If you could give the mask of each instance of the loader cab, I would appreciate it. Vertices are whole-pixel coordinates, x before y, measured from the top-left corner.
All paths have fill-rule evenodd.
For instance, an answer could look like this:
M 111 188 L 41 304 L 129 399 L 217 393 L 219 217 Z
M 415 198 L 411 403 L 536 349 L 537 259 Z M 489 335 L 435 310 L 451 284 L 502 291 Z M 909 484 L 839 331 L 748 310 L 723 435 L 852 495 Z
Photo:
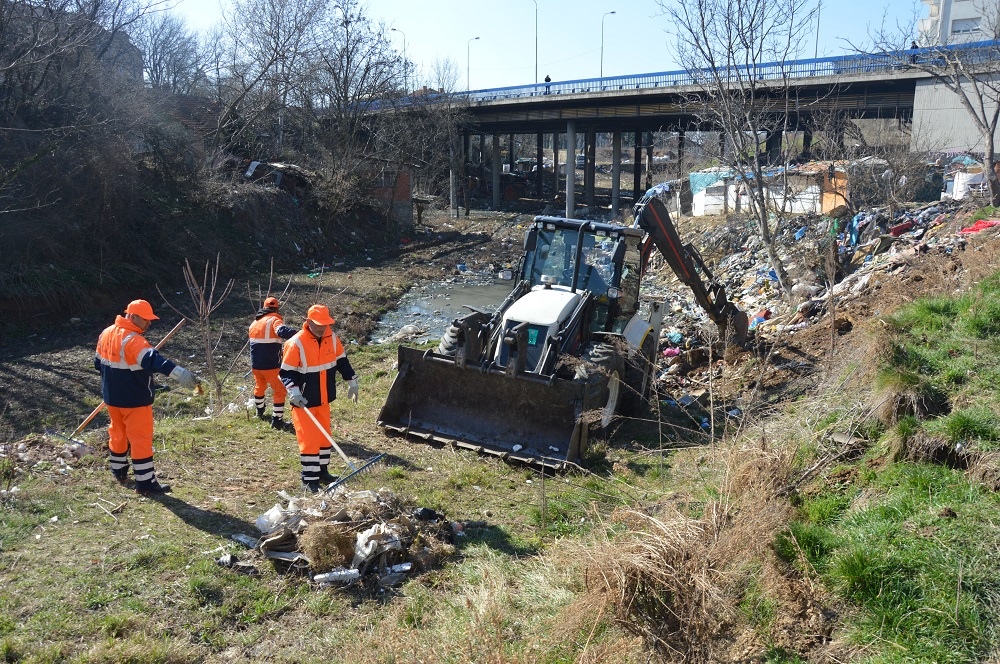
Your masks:
M 607 289 L 617 286 L 623 250 L 621 246 L 624 236 L 620 227 L 592 222 L 539 217 L 529 230 L 525 242 L 525 257 L 522 278 L 528 281 L 532 289 L 548 287 L 569 289 L 573 291 L 589 291 L 597 298 L 607 299 Z

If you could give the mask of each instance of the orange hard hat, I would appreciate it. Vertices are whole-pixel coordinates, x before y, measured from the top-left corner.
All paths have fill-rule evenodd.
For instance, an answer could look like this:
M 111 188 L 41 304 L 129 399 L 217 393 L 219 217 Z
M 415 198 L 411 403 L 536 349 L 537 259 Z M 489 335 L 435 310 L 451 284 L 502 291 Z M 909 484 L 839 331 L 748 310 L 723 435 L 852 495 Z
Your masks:
M 331 316 L 327 306 L 319 304 L 316 304 L 309 307 L 307 316 L 308 320 L 320 325 L 333 325 L 336 321 Z
M 155 315 L 149 302 L 142 299 L 137 299 L 129 303 L 125 310 L 125 314 L 132 314 L 140 317 L 146 320 L 157 320 L 160 318 Z
M 274 297 L 269 297 L 264 300 L 263 304 L 264 308 L 272 308 L 277 309 L 280 305 L 278 299 Z

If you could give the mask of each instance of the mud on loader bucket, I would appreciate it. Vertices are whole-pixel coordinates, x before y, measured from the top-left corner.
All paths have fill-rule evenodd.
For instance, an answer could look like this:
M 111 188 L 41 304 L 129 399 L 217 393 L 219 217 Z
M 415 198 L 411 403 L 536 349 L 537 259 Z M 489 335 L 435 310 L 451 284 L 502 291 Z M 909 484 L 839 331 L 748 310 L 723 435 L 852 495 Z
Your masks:
M 581 413 L 605 406 L 607 398 L 607 377 L 593 376 L 587 382 L 558 379 L 545 380 L 532 376 L 511 376 L 499 369 L 483 370 L 476 366 L 464 367 L 452 357 L 400 346 L 398 350 L 398 372 L 377 421 L 378 426 L 429 442 L 455 446 L 496 455 L 508 460 L 561 470 L 570 462 L 579 461 L 589 445 L 589 425 L 581 421 Z

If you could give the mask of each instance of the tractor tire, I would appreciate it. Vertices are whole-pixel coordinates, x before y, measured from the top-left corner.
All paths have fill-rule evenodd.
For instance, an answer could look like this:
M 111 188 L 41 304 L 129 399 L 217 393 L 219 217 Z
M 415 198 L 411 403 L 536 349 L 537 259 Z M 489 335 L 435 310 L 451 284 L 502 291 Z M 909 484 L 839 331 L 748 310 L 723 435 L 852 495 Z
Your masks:
M 464 346 L 464 336 L 460 327 L 453 324 L 448 327 L 440 341 L 437 350 L 438 354 L 453 357 L 457 355 Z
M 649 390 L 654 372 L 656 343 L 650 333 L 643 342 L 641 348 L 625 364 L 623 394 L 621 399 L 620 412 L 624 417 L 638 417 L 644 413 L 647 405 Z

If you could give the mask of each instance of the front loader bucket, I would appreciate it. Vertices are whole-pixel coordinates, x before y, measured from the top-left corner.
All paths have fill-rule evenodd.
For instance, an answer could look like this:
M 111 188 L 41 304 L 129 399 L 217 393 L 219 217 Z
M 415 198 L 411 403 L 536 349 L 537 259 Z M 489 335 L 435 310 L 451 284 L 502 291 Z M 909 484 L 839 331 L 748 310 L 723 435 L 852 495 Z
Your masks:
M 379 426 L 430 442 L 454 445 L 538 466 L 562 469 L 569 462 L 578 461 L 588 445 L 588 425 L 579 421 L 581 412 L 596 407 L 605 386 L 558 379 L 546 382 L 531 376 L 510 377 L 498 370 L 485 372 L 477 367 L 465 368 L 456 364 L 454 358 L 400 346 L 398 350 L 398 372 L 377 421 Z

